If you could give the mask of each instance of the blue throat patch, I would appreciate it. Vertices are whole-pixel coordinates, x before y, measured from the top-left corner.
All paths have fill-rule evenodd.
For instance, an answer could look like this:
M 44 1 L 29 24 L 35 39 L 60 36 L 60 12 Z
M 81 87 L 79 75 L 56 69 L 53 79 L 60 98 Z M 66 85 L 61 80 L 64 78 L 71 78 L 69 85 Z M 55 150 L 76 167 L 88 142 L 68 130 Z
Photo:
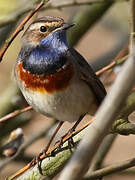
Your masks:
M 67 62 L 66 53 L 69 46 L 66 39 L 66 32 L 64 31 L 57 31 L 49 35 L 42 40 L 41 41 L 39 46 L 35 48 L 30 51 L 27 50 L 27 54 L 26 52 L 20 53 L 20 55 L 19 59 L 22 59 L 23 63 L 23 68 L 33 74 L 41 75 L 41 74 L 45 75 L 50 74 L 54 74 L 59 69 Z M 25 51 L 24 49 L 23 51 Z

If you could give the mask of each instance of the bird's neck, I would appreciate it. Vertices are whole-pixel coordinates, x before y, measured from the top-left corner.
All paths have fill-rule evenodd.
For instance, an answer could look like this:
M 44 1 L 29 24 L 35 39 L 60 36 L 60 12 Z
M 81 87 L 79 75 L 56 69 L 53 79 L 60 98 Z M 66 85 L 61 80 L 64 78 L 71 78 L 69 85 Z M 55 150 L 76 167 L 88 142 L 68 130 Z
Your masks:
M 62 53 L 68 49 L 69 47 L 66 36 L 66 31 L 64 31 L 60 30 L 62 31 L 57 31 L 47 36 L 46 38 L 42 39 L 39 46 L 44 47 L 46 49 L 51 49 L 53 51 L 57 51 L 58 53 Z
M 30 50 L 29 48 L 25 49 L 27 47 L 22 48 L 22 52 L 20 54 L 20 58 L 18 59 L 21 59 L 23 63 L 23 68 L 33 74 L 52 74 L 56 72 L 60 69 L 63 68 L 61 67 L 67 63 L 66 52 L 69 47 L 66 40 L 66 34 L 64 33 L 57 33 L 56 31 L 54 35 L 54 33 L 49 36 L 41 41 L 39 46 L 38 46 L 35 48 Z

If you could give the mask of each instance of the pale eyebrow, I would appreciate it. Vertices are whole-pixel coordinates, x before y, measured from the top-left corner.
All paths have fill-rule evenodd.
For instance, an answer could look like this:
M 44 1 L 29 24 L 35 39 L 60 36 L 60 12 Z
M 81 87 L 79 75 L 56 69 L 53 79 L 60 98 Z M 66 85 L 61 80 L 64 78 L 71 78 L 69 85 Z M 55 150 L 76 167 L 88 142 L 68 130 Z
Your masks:
M 54 26 L 58 26 L 62 25 L 62 22 L 60 21 L 57 21 L 53 22 L 46 22 L 42 23 L 42 22 L 37 23 L 39 22 L 31 24 L 29 28 L 29 30 L 37 30 L 42 26 L 50 27 Z
M 38 30 L 41 26 L 45 26 L 45 23 L 33 23 L 35 24 L 31 24 L 29 28 L 29 30 Z

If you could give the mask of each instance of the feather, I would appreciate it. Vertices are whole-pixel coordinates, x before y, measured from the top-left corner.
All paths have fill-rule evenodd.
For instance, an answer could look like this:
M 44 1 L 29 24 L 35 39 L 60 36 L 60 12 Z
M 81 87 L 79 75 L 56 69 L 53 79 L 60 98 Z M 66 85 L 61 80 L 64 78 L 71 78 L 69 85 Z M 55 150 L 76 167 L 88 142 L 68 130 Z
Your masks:
M 75 49 L 71 48 L 70 47 L 68 51 L 68 55 L 71 59 L 71 56 L 74 62 L 75 62 L 78 67 L 79 71 L 78 71 L 80 74 L 80 79 L 87 83 L 87 84 L 90 88 L 94 94 L 98 104 L 100 104 L 106 95 L 106 91 L 103 84 L 102 83 L 96 75 L 91 67 L 87 62 Z

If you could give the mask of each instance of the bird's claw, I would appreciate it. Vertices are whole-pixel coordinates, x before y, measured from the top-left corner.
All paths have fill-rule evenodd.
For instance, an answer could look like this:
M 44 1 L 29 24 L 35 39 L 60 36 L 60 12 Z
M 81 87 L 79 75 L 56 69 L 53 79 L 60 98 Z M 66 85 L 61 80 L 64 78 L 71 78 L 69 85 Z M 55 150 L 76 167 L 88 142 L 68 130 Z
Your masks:
M 74 145 L 75 145 L 72 137 L 71 136 L 68 140 L 68 145 L 70 149 L 74 147 Z
M 69 139 L 68 140 L 68 145 L 70 149 L 74 147 L 74 142 L 72 136 L 72 132 L 73 134 L 72 128 L 70 132 L 70 129 L 67 134 L 61 137 L 61 139 L 55 143 L 55 147 L 56 146 L 58 147 L 54 150 L 56 151 L 57 149 L 57 151 L 61 150 L 62 146 L 63 146 L 64 140 L 65 137 L 70 135 Z
M 42 160 L 41 157 L 43 155 L 47 156 L 46 151 L 47 150 L 43 150 L 40 154 L 31 161 L 30 165 L 31 167 L 35 165 L 36 163 L 38 165 L 38 169 L 40 174 L 43 175 L 42 169 L 41 166 L 43 158 Z
M 37 162 L 37 157 L 34 157 L 30 163 L 30 167 L 34 166 Z

